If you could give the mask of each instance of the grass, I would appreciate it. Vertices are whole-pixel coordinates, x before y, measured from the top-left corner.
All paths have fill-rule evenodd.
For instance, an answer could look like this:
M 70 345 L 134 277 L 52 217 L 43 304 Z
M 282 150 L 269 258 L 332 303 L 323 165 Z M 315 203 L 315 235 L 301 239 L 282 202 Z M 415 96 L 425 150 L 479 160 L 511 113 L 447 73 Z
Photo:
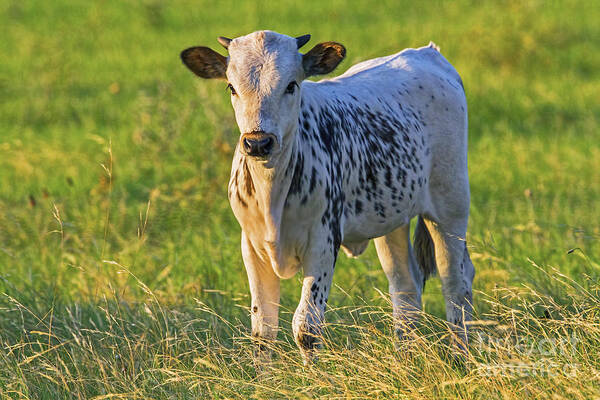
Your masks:
M 65 1 L 41 2 L 8 0 L 0 4 L 0 243 L 0 394 L 7 398 L 433 398 L 589 398 L 599 395 L 599 295 L 600 99 L 600 5 L 592 1 L 416 2 L 259 2 Z M 469 155 L 472 201 L 468 240 L 476 268 L 475 305 L 479 322 L 473 329 L 472 357 L 467 368 L 456 367 L 448 355 L 443 303 L 438 279 L 429 281 L 424 298 L 425 312 L 419 334 L 397 352 L 391 332 L 385 280 L 372 245 L 358 261 L 340 257 L 329 302 L 325 349 L 316 365 L 304 369 L 290 335 L 290 318 L 299 298 L 299 277 L 284 282 L 282 297 L 282 326 L 272 370 L 257 378 L 249 346 L 248 287 L 239 249 L 239 228 L 227 204 L 226 189 L 232 153 L 238 134 L 223 83 L 196 80 L 179 62 L 178 51 L 193 45 L 209 45 L 218 50 L 217 35 L 234 37 L 263 27 L 292 35 L 313 34 L 310 44 L 333 39 L 345 44 L 349 52 L 339 72 L 362 60 L 435 41 L 464 78 L 470 113 Z

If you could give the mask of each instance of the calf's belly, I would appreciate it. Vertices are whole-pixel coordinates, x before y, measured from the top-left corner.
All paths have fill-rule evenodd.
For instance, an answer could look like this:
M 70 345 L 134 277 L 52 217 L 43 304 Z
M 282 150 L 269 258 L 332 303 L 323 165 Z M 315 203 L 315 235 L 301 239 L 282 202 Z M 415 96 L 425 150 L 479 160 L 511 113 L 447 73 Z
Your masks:
M 355 243 L 365 241 L 385 235 L 396 229 L 409 223 L 412 218 L 418 214 L 415 204 L 397 212 L 394 210 L 384 217 L 374 213 L 351 217 L 346 220 L 344 226 L 343 243 Z

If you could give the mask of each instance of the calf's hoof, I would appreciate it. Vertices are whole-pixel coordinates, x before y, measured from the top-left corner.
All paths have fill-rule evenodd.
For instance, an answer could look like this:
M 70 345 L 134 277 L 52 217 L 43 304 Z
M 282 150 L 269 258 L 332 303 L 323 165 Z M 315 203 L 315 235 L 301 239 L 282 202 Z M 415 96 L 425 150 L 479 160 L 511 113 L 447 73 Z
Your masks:
M 258 375 L 264 374 L 272 363 L 272 355 L 273 351 L 270 345 L 272 344 L 269 339 L 261 338 L 255 336 L 253 339 L 253 352 L 252 357 L 255 369 Z
M 321 338 L 315 333 L 304 331 L 300 331 L 296 336 L 295 340 L 301 352 L 303 360 L 304 365 L 307 366 L 317 361 L 318 359 L 318 350 L 322 347 Z

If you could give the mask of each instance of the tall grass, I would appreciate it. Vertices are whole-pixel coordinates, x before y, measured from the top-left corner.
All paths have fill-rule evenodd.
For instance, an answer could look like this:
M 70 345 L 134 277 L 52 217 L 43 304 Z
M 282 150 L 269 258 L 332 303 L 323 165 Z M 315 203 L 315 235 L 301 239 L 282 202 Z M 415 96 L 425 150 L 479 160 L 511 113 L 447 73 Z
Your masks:
M 136 282 L 145 295 L 137 305 L 124 302 L 116 291 L 94 303 L 53 304 L 49 311 L 43 301 L 5 294 L 1 301 L 3 334 L 0 344 L 4 350 L 0 355 L 0 380 L 4 396 L 24 398 L 316 398 L 424 398 L 451 397 L 488 399 L 493 398 L 590 398 L 598 393 L 598 381 L 600 328 L 597 323 L 600 300 L 599 280 L 587 276 L 579 283 L 554 270 L 541 271 L 547 282 L 557 285 L 563 294 L 558 298 L 542 294 L 533 288 L 519 287 L 497 289 L 489 293 L 478 293 L 490 310 L 471 324 L 469 353 L 464 363 L 457 363 L 448 340 L 449 334 L 444 320 L 424 312 L 418 329 L 400 343 L 393 334 L 390 305 L 376 305 L 355 299 L 352 305 L 330 309 L 327 314 L 328 323 L 323 337 L 324 347 L 316 364 L 304 366 L 287 328 L 292 313 L 284 313 L 284 333 L 271 346 L 273 360 L 255 371 L 252 357 L 251 337 L 239 318 L 226 318 L 197 298 L 194 304 L 176 307 L 164 306 L 143 282 Z M 245 318 L 248 313 L 246 304 L 238 304 L 243 311 L 238 316 Z M 115 265 L 121 273 L 131 274 L 124 266 Z

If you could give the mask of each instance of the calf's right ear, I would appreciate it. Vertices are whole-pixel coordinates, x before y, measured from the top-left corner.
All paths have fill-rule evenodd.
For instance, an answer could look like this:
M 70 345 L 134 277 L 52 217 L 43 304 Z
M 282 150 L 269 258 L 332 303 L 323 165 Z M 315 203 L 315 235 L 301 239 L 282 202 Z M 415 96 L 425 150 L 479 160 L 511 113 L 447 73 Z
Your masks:
M 191 47 L 181 52 L 180 56 L 183 62 L 193 73 L 202 78 L 209 79 L 226 79 L 227 58 L 222 55 L 207 47 Z

